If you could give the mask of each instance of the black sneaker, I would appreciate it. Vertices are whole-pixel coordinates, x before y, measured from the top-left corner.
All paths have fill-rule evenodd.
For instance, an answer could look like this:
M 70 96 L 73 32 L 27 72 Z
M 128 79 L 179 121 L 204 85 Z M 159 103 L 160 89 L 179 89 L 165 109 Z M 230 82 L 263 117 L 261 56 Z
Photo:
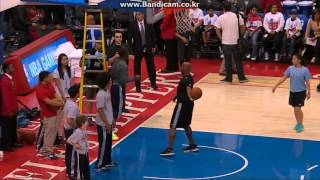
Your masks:
M 183 148 L 183 151 L 187 153 L 188 152 L 198 152 L 199 150 L 196 144 L 192 144 Z
M 232 83 L 232 81 L 226 79 L 222 79 L 221 81 L 220 79 L 220 82 L 225 83 Z
M 238 81 L 241 83 L 249 82 L 249 81 L 246 77 L 245 79 L 242 79 Z
M 111 163 L 104 166 L 103 168 L 107 168 L 106 169 L 118 166 L 118 164 L 117 163 L 112 161 Z
M 160 156 L 171 156 L 175 155 L 175 154 L 172 148 L 167 148 L 162 152 L 161 151 Z

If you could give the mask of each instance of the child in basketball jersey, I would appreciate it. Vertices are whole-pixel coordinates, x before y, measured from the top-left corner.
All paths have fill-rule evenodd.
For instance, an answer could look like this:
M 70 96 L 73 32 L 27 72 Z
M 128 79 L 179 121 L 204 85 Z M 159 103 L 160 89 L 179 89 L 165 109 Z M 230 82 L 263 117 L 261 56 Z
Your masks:
M 290 78 L 290 88 L 289 105 L 290 105 L 294 108 L 294 112 L 297 123 L 294 129 L 298 134 L 304 130 L 303 121 L 303 113 L 301 108 L 302 106 L 303 108 L 305 99 L 310 99 L 310 82 L 311 76 L 310 72 L 308 68 L 304 66 L 304 64 L 302 61 L 302 57 L 299 55 L 293 55 L 292 60 L 293 65 L 287 68 L 287 69 L 284 74 L 284 75 L 274 87 L 272 90 L 273 94 L 274 93 L 277 87 L 287 80 L 286 79 Z
M 68 139 L 73 133 L 76 128 L 76 118 L 80 116 L 80 111 L 76 102 L 77 99 L 79 94 L 79 85 L 74 85 L 68 89 L 69 98 L 67 98 L 64 108 L 63 113 L 64 111 L 64 130 L 65 138 Z M 74 150 L 72 145 L 67 143 L 65 148 L 65 156 L 66 172 L 68 177 L 73 177 L 74 173 L 75 172 L 71 172 L 71 162 L 73 158 Z
M 164 151 L 160 153 L 160 156 L 171 156 L 175 154 L 173 150 L 173 144 L 175 138 L 176 128 L 184 128 L 190 145 L 186 147 L 182 150 L 185 152 L 196 152 L 199 150 L 194 142 L 192 134 L 192 130 L 190 126 L 191 123 L 194 104 L 193 100 L 191 96 L 191 90 L 193 86 L 193 79 L 190 73 L 191 71 L 191 64 L 187 62 L 182 63 L 181 71 L 183 76 L 179 83 L 177 90 L 177 94 L 173 101 L 177 101 L 172 117 L 170 125 L 170 129 L 169 142 L 168 147 Z
M 73 133 L 67 140 L 67 143 L 73 146 L 74 149 L 76 150 L 74 154 L 74 163 L 71 164 L 75 165 L 71 167 L 71 168 L 74 173 L 74 178 L 84 180 L 90 180 L 90 171 L 89 167 L 88 150 L 89 149 L 87 135 L 87 129 L 88 123 L 87 118 L 83 116 L 80 116 L 76 118 L 76 126 L 77 128 Z

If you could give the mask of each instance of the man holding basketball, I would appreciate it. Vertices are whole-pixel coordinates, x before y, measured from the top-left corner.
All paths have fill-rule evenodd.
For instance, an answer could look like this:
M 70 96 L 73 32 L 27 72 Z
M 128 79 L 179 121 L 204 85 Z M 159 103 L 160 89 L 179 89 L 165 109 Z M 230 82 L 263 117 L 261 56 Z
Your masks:
M 190 73 L 191 71 L 191 65 L 189 62 L 185 62 L 182 64 L 181 71 L 183 76 L 179 83 L 177 90 L 177 94 L 173 101 L 177 101 L 172 117 L 170 125 L 170 129 L 169 142 L 168 147 L 164 151 L 160 153 L 160 156 L 171 156 L 175 154 L 173 150 L 173 145 L 175 137 L 176 128 L 184 128 L 190 145 L 186 147 L 182 150 L 185 152 L 195 152 L 199 151 L 194 141 L 192 134 L 192 130 L 190 126 L 191 123 L 194 104 L 194 100 L 191 96 L 191 91 L 193 87 L 193 79 Z

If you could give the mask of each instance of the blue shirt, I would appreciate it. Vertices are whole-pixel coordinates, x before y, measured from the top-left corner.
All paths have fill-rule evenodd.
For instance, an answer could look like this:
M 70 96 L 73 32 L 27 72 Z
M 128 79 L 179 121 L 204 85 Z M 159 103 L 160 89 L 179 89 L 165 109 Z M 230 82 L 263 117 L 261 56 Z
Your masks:
M 290 78 L 290 91 L 293 92 L 298 92 L 305 91 L 306 89 L 306 81 L 311 79 L 311 75 L 309 69 L 304 66 L 298 68 L 294 66 L 289 66 L 283 75 Z

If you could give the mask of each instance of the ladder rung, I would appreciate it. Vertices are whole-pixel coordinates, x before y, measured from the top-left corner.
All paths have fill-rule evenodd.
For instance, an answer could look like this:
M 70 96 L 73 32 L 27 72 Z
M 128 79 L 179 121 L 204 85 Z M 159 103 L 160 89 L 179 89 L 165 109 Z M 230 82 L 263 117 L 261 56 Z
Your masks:
M 103 59 L 103 57 L 101 56 L 90 55 L 86 55 L 85 58 L 86 59 Z
M 101 9 L 87 9 L 86 12 L 89 12 L 98 13 L 102 12 Z
M 96 85 L 83 85 L 84 88 L 100 88 Z
M 102 26 L 100 25 L 87 25 L 87 27 L 85 28 L 89 29 L 93 29 L 98 30 L 102 29 Z
M 83 102 L 96 102 L 96 100 L 94 100 L 84 99 Z
M 102 40 L 86 40 L 86 42 L 102 42 Z
M 99 73 L 106 72 L 104 70 L 85 70 L 86 73 Z
M 80 114 L 83 116 L 92 117 L 96 117 L 96 114 Z

